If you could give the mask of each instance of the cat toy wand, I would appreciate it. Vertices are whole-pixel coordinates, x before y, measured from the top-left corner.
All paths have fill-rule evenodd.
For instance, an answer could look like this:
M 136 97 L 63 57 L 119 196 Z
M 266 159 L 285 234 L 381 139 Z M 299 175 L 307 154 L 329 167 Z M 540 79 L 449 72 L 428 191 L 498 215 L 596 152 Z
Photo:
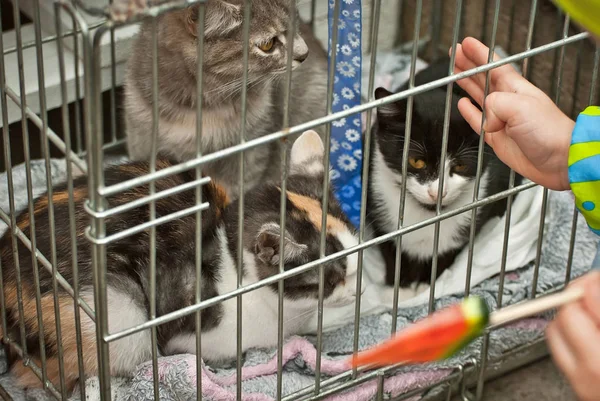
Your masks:
M 504 308 L 491 313 L 483 300 L 475 296 L 468 297 L 461 302 L 439 311 L 419 321 L 399 332 L 391 339 L 371 349 L 356 354 L 352 357 L 351 364 L 353 368 L 368 365 L 372 367 L 378 367 L 404 363 L 422 363 L 443 359 L 451 356 L 462 349 L 482 333 L 486 327 L 501 325 L 549 310 L 565 304 L 577 301 L 583 297 L 584 289 L 580 287 L 569 287 L 561 292 Z

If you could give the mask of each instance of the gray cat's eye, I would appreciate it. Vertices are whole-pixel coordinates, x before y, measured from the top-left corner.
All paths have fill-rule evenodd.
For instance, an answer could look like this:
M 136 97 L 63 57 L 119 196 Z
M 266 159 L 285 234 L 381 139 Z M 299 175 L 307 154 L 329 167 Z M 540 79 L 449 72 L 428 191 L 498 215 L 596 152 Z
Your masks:
M 275 38 L 271 38 L 271 39 L 265 42 L 258 44 L 257 47 L 262 51 L 266 53 L 267 53 L 271 52 L 274 48 L 275 42 L 277 39 Z

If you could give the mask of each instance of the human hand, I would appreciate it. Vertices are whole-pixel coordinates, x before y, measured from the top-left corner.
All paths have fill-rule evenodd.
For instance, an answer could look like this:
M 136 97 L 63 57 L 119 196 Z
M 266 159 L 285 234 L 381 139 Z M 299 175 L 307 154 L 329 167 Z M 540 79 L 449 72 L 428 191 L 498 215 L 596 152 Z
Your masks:
M 524 78 L 509 64 L 491 70 L 489 93 L 485 101 L 486 120 L 484 125 L 485 139 L 502 161 L 521 175 L 545 187 L 556 190 L 569 190 L 568 158 L 571 135 L 575 123 L 562 112 L 547 95 Z M 461 44 L 457 45 L 454 72 L 459 73 L 487 63 L 489 48 L 474 38 L 466 38 Z M 459 85 L 482 107 L 486 77 L 484 72 L 458 81 Z M 472 128 L 479 134 L 481 129 L 482 113 L 468 98 L 462 98 L 458 104 L 459 111 Z M 494 60 L 500 59 L 496 54 Z
M 547 341 L 551 351 L 554 361 L 567 378 L 578 397 L 582 401 L 600 401 L 600 272 L 594 272 L 586 275 L 572 284 L 584 287 L 585 294 L 582 300 L 562 307 L 559 311 L 556 318 L 548 327 L 546 333 Z

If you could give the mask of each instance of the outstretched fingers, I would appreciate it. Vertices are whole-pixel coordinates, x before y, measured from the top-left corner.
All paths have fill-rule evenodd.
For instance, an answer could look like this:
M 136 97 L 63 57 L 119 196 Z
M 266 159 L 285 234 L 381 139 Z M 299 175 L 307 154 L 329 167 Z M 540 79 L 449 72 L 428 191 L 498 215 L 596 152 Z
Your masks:
M 455 82 L 464 90 L 481 106 L 483 102 L 484 94 L 484 89 L 478 82 L 476 78 L 472 77 L 461 79 Z M 465 71 L 455 66 L 454 70 L 454 74 L 459 74 Z
M 504 122 L 494 111 L 490 105 L 486 104 L 486 120 L 483 127 L 485 132 L 485 142 L 490 145 L 497 155 L 501 160 L 519 171 L 518 162 L 516 162 L 516 156 L 522 153 L 517 145 L 506 133 L 504 129 Z M 463 117 L 471 127 L 477 134 L 481 133 L 483 114 L 468 98 L 463 98 L 459 100 L 458 107 L 459 111 Z
M 490 92 L 500 91 L 505 92 L 522 93 L 534 96 L 539 96 L 541 91 L 524 78 L 509 64 L 508 64 L 489 70 L 490 78 Z M 458 44 L 456 50 L 455 65 L 459 70 L 464 71 L 479 67 L 488 63 L 489 52 L 489 48 L 478 40 L 470 37 L 463 40 L 462 44 Z M 470 77 L 483 91 L 485 87 L 486 77 L 486 73 L 480 73 Z M 501 59 L 495 52 L 493 56 L 493 61 L 497 61 Z
M 470 37 L 466 37 L 461 44 L 461 48 L 465 58 L 467 58 L 470 62 L 476 66 L 484 65 L 488 63 L 489 54 L 490 50 L 488 46 L 485 45 L 477 39 Z M 511 66 L 507 64 L 492 70 L 495 75 L 500 76 L 507 74 L 516 73 L 516 71 Z M 492 60 L 497 61 L 501 59 L 498 54 L 494 53 Z
M 466 98 L 459 99 L 458 106 L 459 111 L 463 117 L 471 127 L 479 135 L 481 130 L 482 117 L 482 113 L 475 105 L 471 103 L 470 99 Z
M 478 67 L 464 52 L 461 44 L 457 44 L 455 59 L 455 73 L 463 72 Z M 485 85 L 485 74 L 481 73 L 472 76 L 461 81 L 471 80 L 474 84 L 473 87 L 477 87 L 482 93 Z M 452 48 L 449 49 L 449 54 L 451 54 Z M 464 89 L 468 91 L 465 87 Z
M 496 132 L 504 129 L 505 125 L 505 121 L 507 121 L 505 109 L 501 108 L 501 112 L 499 115 L 496 111 L 498 94 L 501 98 L 504 93 L 494 93 L 487 96 L 485 104 L 486 118 L 483 128 L 487 132 Z M 481 130 L 481 124 L 483 116 L 481 111 L 467 98 L 463 98 L 458 102 L 458 107 L 461 114 L 473 129 L 475 131 L 479 134 Z M 505 107 L 501 99 L 501 107 Z

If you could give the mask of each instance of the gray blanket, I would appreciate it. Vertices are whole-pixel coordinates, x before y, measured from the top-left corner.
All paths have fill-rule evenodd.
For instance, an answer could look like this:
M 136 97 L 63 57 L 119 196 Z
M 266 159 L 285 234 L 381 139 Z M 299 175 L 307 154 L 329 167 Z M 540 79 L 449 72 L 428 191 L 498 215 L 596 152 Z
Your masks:
M 542 292 L 559 286 L 564 282 L 573 209 L 573 199 L 570 193 L 550 192 L 549 209 L 543 244 L 543 252 L 539 274 L 538 291 Z M 478 356 L 482 340 L 477 340 L 456 356 L 437 364 L 407 366 L 385 380 L 385 392 L 393 396 L 441 380 L 458 364 Z M 284 347 L 283 393 L 287 395 L 314 384 L 314 370 L 316 357 L 314 337 L 288 339 Z M 242 382 L 244 399 L 266 401 L 275 398 L 276 380 L 276 362 L 274 350 L 251 350 L 245 354 Z M 191 399 L 196 394 L 196 357 L 191 355 L 177 355 L 159 359 L 160 399 L 171 400 Z M 490 357 L 494 358 L 509 350 L 542 336 L 548 316 L 543 316 L 523 321 L 492 333 L 489 348 Z M 330 377 L 346 371 L 345 358 L 352 352 L 353 326 L 349 326 L 324 334 L 322 378 Z M 152 365 L 147 363 L 140 366 L 132 379 L 115 378 L 112 384 L 114 400 L 153 400 Z M 217 367 L 203 366 L 202 384 L 205 400 L 235 400 L 235 370 L 233 366 Z M 572 270 L 573 278 L 589 270 L 599 239 L 589 231 L 584 220 L 579 218 Z M 365 348 L 389 337 L 392 315 L 387 312 L 379 315 L 363 317 L 360 321 L 359 347 Z M 531 264 L 506 276 L 503 298 L 506 305 L 523 300 L 530 294 L 534 268 Z M 9 373 L 0 376 L 0 384 L 17 400 L 44 400 L 48 397 L 41 391 L 23 391 L 15 387 Z M 358 400 L 370 400 L 377 391 L 376 382 L 367 382 L 331 399 Z M 484 298 L 491 308 L 495 308 L 499 281 L 494 276 L 474 288 L 473 293 Z M 23 210 L 27 204 L 24 168 L 19 165 L 14 171 L 16 209 Z M 427 314 L 426 305 L 400 310 L 398 316 L 399 328 Z M 44 162 L 34 161 L 32 174 L 35 195 L 43 193 L 46 188 Z M 65 178 L 65 165 L 62 160 L 52 160 L 52 175 L 55 183 Z M 8 194 L 5 174 L 0 176 L 0 208 L 8 212 Z M 97 378 L 90 378 L 86 383 L 86 400 L 99 399 Z M 436 300 L 437 309 L 461 299 L 461 293 Z M 0 358 L 0 367 L 6 372 L 6 361 L 3 354 Z M 4 232 L 6 225 L 0 222 L 0 233 Z M 81 399 L 76 391 L 72 399 Z

